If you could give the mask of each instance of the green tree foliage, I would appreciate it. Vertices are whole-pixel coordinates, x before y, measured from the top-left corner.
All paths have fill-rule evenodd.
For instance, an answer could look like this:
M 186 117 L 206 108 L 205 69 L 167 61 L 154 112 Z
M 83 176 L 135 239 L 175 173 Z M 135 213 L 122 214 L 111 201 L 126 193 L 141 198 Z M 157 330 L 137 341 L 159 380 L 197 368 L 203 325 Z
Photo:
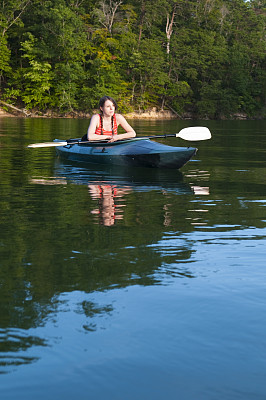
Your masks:
M 5 37 L 3 36 L 1 37 L 0 38 L 0 88 L 1 86 L 1 81 L 4 77 L 5 73 L 7 73 L 11 71 L 11 68 L 9 64 L 10 62 L 10 51 L 7 45 L 7 41 Z
M 54 109 L 62 112 L 77 111 L 90 111 L 96 107 L 100 96 L 108 94 L 116 98 L 121 107 L 121 111 L 144 110 L 150 106 L 169 107 L 181 115 L 188 113 L 194 117 L 219 118 L 243 112 L 251 117 L 259 117 L 265 113 L 265 4 L 259 0 L 152 0 L 9 0 L 0 4 L 0 96 L 30 109 Z

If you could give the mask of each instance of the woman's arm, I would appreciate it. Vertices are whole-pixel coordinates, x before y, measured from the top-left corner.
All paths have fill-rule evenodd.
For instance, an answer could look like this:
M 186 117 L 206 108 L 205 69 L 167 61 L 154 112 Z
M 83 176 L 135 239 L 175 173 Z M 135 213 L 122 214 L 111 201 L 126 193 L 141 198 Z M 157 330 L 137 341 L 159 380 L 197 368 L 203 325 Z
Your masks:
M 113 140 L 119 140 L 128 138 L 132 138 L 136 137 L 136 133 L 134 130 L 126 120 L 121 114 L 116 114 L 116 116 L 117 126 L 121 125 L 121 126 L 126 132 L 126 133 L 115 135 L 113 136 Z

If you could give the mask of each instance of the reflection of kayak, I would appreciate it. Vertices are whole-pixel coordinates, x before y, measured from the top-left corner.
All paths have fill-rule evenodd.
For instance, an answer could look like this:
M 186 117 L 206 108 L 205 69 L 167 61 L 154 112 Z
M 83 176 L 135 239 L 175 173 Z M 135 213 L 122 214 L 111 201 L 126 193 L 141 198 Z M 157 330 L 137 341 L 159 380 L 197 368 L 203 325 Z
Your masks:
M 50 185 L 55 181 L 63 184 L 92 185 L 108 185 L 116 188 L 127 189 L 136 192 L 147 192 L 154 191 L 171 192 L 177 194 L 192 194 L 194 193 L 189 184 L 184 182 L 182 172 L 178 170 L 157 169 L 153 168 L 136 168 L 95 164 L 78 163 L 56 158 L 54 166 L 54 174 L 53 179 L 49 179 Z
M 101 164 L 144 167 L 165 168 L 172 168 L 179 169 L 190 160 L 197 150 L 196 148 L 190 147 L 174 147 L 152 141 L 148 139 L 137 138 L 135 139 L 131 139 L 109 143 L 108 142 L 71 144 L 71 141 L 65 146 L 56 147 L 56 151 L 59 156 L 71 161 Z M 77 138 L 72 140 L 76 142 Z

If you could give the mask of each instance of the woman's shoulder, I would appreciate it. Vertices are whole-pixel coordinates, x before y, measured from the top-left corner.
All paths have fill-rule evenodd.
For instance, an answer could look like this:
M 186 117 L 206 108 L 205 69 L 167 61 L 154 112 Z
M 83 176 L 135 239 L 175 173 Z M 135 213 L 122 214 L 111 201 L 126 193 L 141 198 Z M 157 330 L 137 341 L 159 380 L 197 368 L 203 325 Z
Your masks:
M 117 122 L 124 121 L 125 119 L 122 114 L 118 114 L 116 113 L 115 115 Z
M 98 124 L 100 119 L 100 115 L 98 114 L 93 114 L 91 118 L 91 122 L 93 123 L 97 123 Z
M 88 130 L 89 129 L 93 131 L 98 127 L 100 122 L 99 119 L 99 115 L 97 114 L 93 114 L 91 117 L 89 126 Z
M 93 120 L 98 119 L 99 119 L 100 115 L 101 114 L 93 114 L 91 118 L 91 119 L 95 119 Z

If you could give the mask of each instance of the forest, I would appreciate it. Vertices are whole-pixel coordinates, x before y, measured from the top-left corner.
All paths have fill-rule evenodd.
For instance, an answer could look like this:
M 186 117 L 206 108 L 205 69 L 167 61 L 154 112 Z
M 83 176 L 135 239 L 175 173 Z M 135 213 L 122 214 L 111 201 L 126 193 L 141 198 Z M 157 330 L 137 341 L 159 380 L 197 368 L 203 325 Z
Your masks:
M 28 110 L 33 110 L 41 115 L 50 110 L 60 114 L 69 113 L 89 113 L 98 106 L 99 98 L 104 95 L 113 96 L 118 103 L 120 111 L 125 113 L 134 111 L 140 113 L 152 107 L 170 110 L 180 117 L 219 119 L 244 115 L 248 118 L 264 118 L 266 113 L 265 100 L 265 22 L 266 10 L 265 3 L 260 0 L 102 0 L 0 0 L 0 101 Z

